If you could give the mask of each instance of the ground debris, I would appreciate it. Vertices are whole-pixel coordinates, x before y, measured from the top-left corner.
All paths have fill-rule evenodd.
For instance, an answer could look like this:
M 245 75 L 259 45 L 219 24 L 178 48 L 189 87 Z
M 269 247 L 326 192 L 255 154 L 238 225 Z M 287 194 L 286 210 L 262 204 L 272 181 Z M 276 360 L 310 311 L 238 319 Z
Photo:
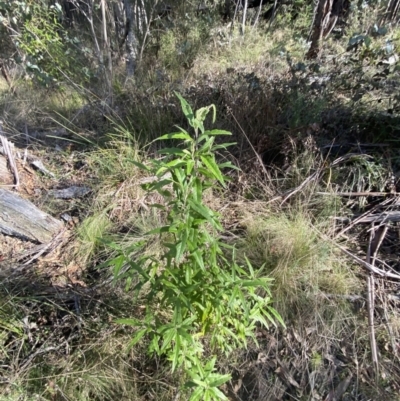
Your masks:
M 70 199 L 75 198 L 82 197 L 86 195 L 92 191 L 89 187 L 81 186 L 72 186 L 67 188 L 48 191 L 50 192 L 48 193 L 58 199 Z
M 14 193 L 4 189 L 0 189 L 0 232 L 33 242 L 42 243 L 48 243 L 63 227 L 63 223 L 44 212 L 39 209 L 29 201 L 22 198 Z

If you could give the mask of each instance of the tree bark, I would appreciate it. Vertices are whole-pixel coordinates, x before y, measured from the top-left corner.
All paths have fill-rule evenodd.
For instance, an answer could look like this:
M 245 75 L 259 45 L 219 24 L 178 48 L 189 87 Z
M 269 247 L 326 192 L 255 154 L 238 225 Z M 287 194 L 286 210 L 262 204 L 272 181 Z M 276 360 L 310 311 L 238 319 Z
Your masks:
M 309 59 L 314 59 L 318 57 L 320 50 L 320 46 L 323 36 L 326 27 L 329 20 L 333 4 L 333 0 L 318 0 L 316 11 L 312 27 L 310 36 L 311 44 L 310 48 L 306 56 Z
M 127 77 L 132 77 L 134 74 L 136 69 L 137 55 L 137 40 L 134 29 L 135 18 L 134 17 L 134 11 L 135 5 L 129 0 L 124 0 L 124 4 L 126 20 L 126 73 Z

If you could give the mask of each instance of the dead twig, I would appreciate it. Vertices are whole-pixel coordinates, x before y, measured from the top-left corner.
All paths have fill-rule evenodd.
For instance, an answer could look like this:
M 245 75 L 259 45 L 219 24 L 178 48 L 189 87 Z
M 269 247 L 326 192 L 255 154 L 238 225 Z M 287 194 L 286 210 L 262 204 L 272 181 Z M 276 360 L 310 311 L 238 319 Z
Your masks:
M 318 170 L 304 180 L 299 186 L 294 189 L 290 191 L 290 193 L 285 196 L 280 205 L 281 206 L 291 197 L 302 190 L 307 184 L 314 180 L 318 178 L 320 174 L 323 169 L 318 169 Z
M 316 192 L 316 194 L 321 195 L 332 196 L 332 195 L 349 197 L 366 196 L 374 196 L 381 197 L 385 196 L 394 195 L 399 196 L 400 194 L 399 192 L 392 193 L 390 192 L 333 192 L 335 193 L 329 192 Z
M 336 239 L 343 235 L 346 232 L 352 228 L 358 223 L 360 222 L 368 216 L 370 216 L 377 210 L 382 207 L 387 205 L 394 200 L 392 199 L 394 198 L 390 198 L 385 200 L 377 205 L 376 205 L 370 210 L 364 213 L 352 221 L 348 226 L 344 228 L 337 234 L 336 235 L 334 239 Z
M 3 134 L 2 136 L 1 124 L 0 127 L 0 138 L 3 149 L 5 154 L 8 159 L 9 166 L 11 171 L 14 176 L 14 185 L 15 189 L 19 190 L 20 181 L 18 171 L 16 164 L 13 150 L 14 146 L 14 144 L 7 140 Z
M 375 295 L 375 282 L 374 275 L 371 271 L 367 279 L 368 292 L 367 303 L 368 312 L 369 332 L 371 352 L 375 375 L 375 379 L 377 380 L 379 375 L 379 370 L 378 351 L 376 341 L 374 326 Z M 376 234 L 377 229 L 374 229 L 374 224 L 372 222 L 372 229 L 370 231 L 370 235 L 366 260 L 367 263 L 371 264 L 371 258 L 372 256 L 372 266 L 374 266 L 375 259 L 372 255 L 376 254 L 380 242 L 374 241 Z
M 390 278 L 397 280 L 400 280 L 400 275 L 391 272 L 387 272 L 383 270 L 376 267 L 353 254 L 348 250 L 344 247 L 339 244 L 333 239 L 322 233 L 314 227 L 318 234 L 325 240 L 332 243 L 335 246 L 358 263 L 364 267 L 370 272 L 374 273 L 381 277 Z
M 66 227 L 58 233 L 54 238 L 54 239 L 44 246 L 26 262 L 22 265 L 26 266 L 33 262 L 35 260 L 48 251 L 48 253 L 50 253 L 56 249 L 62 242 L 63 241 L 64 233 L 65 233 L 67 229 Z

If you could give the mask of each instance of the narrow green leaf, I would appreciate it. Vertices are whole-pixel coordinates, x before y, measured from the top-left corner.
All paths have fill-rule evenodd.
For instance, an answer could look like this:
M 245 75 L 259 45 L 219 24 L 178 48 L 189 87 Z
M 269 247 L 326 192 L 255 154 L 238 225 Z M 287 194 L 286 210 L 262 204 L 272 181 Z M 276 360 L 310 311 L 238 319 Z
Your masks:
M 213 110 L 213 114 L 212 123 L 214 124 L 216 120 L 216 107 L 213 103 L 211 106 Z
M 213 130 L 209 130 L 204 133 L 204 135 L 215 136 L 223 135 L 227 136 L 231 136 L 233 134 L 230 132 L 225 130 L 215 129 Z
M 195 202 L 190 199 L 189 200 L 188 202 L 191 208 L 202 216 L 208 221 L 212 223 L 213 223 L 212 215 L 212 211 L 203 205 Z
M 196 262 L 199 267 L 204 271 L 205 269 L 204 261 L 201 255 L 199 250 L 198 250 L 194 252 L 193 251 L 192 255 Z
M 186 246 L 188 235 L 187 230 L 184 230 L 181 236 L 181 239 L 178 244 L 177 242 L 176 249 L 176 253 L 175 257 L 176 259 L 176 263 L 179 263 L 181 259 L 181 258 L 186 250 Z
M 213 180 L 211 183 L 211 186 L 214 181 L 215 180 L 215 176 L 211 173 L 205 168 L 201 167 L 199 167 L 198 170 L 202 175 Z M 207 183 L 210 183 L 210 181 L 207 181 Z
M 225 149 L 229 147 L 238 144 L 235 142 L 230 142 L 232 143 L 227 143 L 216 145 L 215 144 L 212 148 L 212 151 L 215 151 L 221 149 Z
M 190 125 L 193 126 L 194 118 L 194 114 L 191 107 L 187 101 L 177 92 L 174 92 L 180 101 L 182 110 Z
M 242 170 L 238 167 L 234 165 L 230 162 L 224 162 L 226 163 L 222 163 L 218 164 L 219 168 L 228 168 L 233 169 L 239 171 L 240 171 Z
M 189 176 L 192 172 L 195 164 L 194 160 L 188 160 L 186 166 L 186 175 Z
M 120 272 L 126 260 L 125 256 L 124 255 L 120 255 L 112 260 L 111 262 L 110 260 L 110 265 L 114 265 L 113 271 L 114 279 L 115 282 L 118 278 Z
M 265 284 L 265 282 L 261 279 L 255 279 L 253 280 L 246 280 L 242 281 L 242 287 L 255 287 L 264 286 Z
M 174 159 L 166 164 L 167 167 L 179 167 L 187 165 L 185 164 L 187 163 L 183 160 L 179 159 Z
M 157 190 L 157 191 L 162 188 L 172 183 L 172 180 L 170 179 L 164 179 L 157 182 L 158 183 L 153 184 L 150 186 L 150 190 Z
M 176 335 L 176 329 L 174 328 L 172 328 L 163 333 L 163 343 L 161 347 L 161 352 L 165 352 L 165 351 L 168 347 Z
M 141 264 L 136 263 L 131 260 L 128 261 L 128 262 L 131 269 L 138 272 L 140 275 L 146 279 L 150 279 L 149 278 L 148 274 L 144 271 L 140 265 Z
M 149 350 L 150 352 L 154 352 L 158 355 L 160 355 L 161 351 L 160 353 L 159 340 L 159 336 L 154 336 L 149 346 Z
M 130 349 L 137 344 L 148 331 L 148 329 L 146 328 L 139 330 L 128 344 L 128 350 Z
M 156 139 L 158 140 L 177 139 L 181 139 L 193 141 L 193 138 L 186 132 L 174 132 L 176 133 L 172 133 L 166 134 Z
M 229 400 L 218 388 L 214 388 L 212 389 L 215 394 L 216 398 L 216 400 L 221 401 L 229 401 Z
M 204 125 L 202 121 L 200 121 L 196 118 L 194 118 L 193 121 L 193 125 L 192 125 L 196 133 L 198 129 L 199 131 L 200 129 L 200 132 L 204 133 Z
M 225 187 L 225 184 L 224 179 L 213 157 L 214 156 L 201 156 L 201 159 L 208 169 L 221 184 L 221 185 Z
M 186 284 L 191 285 L 192 283 L 192 267 L 189 265 L 184 267 L 185 271 L 185 278 Z
M 116 320 L 117 325 L 118 324 L 129 325 L 134 327 L 141 326 L 143 323 L 137 319 L 131 319 L 125 318 L 127 319 L 120 319 Z
M 232 379 L 230 374 L 220 375 L 222 374 L 213 374 L 209 376 L 209 386 L 212 387 L 218 387 Z
M 151 169 L 145 165 L 139 162 L 135 161 L 131 159 L 128 159 L 129 163 L 130 162 L 141 169 L 145 170 L 146 171 L 151 171 Z
M 203 185 L 202 181 L 200 178 L 196 177 L 193 182 L 193 197 L 194 201 L 198 203 L 202 203 Z
M 178 148 L 165 148 L 158 151 L 159 154 L 173 155 L 177 155 L 182 156 L 180 155 L 185 155 L 185 153 L 182 149 Z
M 207 387 L 207 383 L 206 383 L 203 381 L 199 379 L 192 379 L 193 382 L 197 385 L 201 387 L 205 388 Z
M 268 312 L 270 312 L 281 325 L 285 328 L 286 328 L 286 326 L 282 318 L 278 312 L 272 307 L 268 307 Z M 265 314 L 265 311 L 264 312 Z
M 191 334 L 186 330 L 182 328 L 178 328 L 177 330 L 178 334 L 179 335 L 186 340 L 189 344 L 193 343 L 193 338 Z
M 186 165 L 185 161 L 184 163 L 180 164 L 181 165 L 177 164 L 173 170 L 173 175 L 182 187 L 183 184 L 184 186 L 184 182 L 187 177 L 184 170 L 179 168 Z
M 251 278 L 254 278 L 255 276 L 254 270 L 251 263 L 247 257 L 245 256 L 246 263 L 248 268 L 249 269 Z
M 180 349 L 181 343 L 180 336 L 176 336 L 174 347 L 172 363 L 172 372 L 176 371 L 175 370 L 179 365 L 179 359 Z
M 159 178 L 160 178 L 168 172 L 169 172 L 169 169 L 164 165 L 163 165 L 157 170 L 155 175 Z
M 265 319 L 260 313 L 259 311 L 256 311 L 252 313 L 250 317 L 255 321 L 260 323 L 266 328 L 270 327 L 269 326 L 268 322 Z M 275 326 L 276 326 L 276 322 L 266 313 L 265 314 L 268 318 L 273 324 Z
M 197 387 L 191 395 L 189 401 L 203 401 L 204 388 L 200 387 Z
M 207 140 L 198 151 L 197 154 L 199 155 L 203 155 L 207 154 L 208 155 L 213 154 L 212 147 L 213 149 L 214 137 L 211 137 L 207 139 Z

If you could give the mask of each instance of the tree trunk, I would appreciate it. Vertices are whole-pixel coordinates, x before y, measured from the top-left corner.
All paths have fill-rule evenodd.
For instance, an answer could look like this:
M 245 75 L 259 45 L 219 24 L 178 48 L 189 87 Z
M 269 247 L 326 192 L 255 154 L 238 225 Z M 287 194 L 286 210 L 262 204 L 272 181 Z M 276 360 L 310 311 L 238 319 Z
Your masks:
M 135 18 L 134 17 L 134 11 L 136 4 L 134 5 L 131 0 L 123 0 L 124 4 L 126 20 L 126 71 L 127 77 L 132 77 L 134 74 L 136 69 L 137 55 L 137 40 L 134 29 Z
M 332 9 L 333 4 L 333 0 L 318 0 L 317 6 L 314 19 L 312 26 L 310 37 L 311 45 L 306 57 L 309 59 L 313 59 L 318 57 L 320 50 L 320 45 L 325 31 L 329 21 Z

